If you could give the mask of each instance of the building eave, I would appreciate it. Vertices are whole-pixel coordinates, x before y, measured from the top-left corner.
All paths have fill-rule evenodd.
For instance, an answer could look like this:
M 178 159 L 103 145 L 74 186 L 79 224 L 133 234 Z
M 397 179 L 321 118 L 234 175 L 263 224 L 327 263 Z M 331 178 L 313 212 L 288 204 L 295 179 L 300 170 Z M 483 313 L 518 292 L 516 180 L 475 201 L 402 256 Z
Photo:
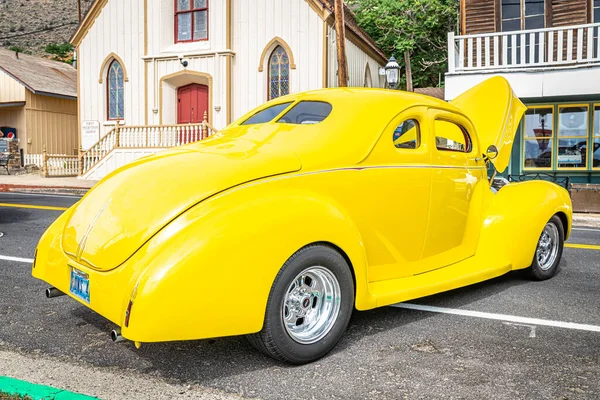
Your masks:
M 9 108 L 20 107 L 25 106 L 26 102 L 22 101 L 18 102 L 12 102 L 0 103 L 0 108 Z
M 93 4 L 70 41 L 75 47 L 78 47 L 85 37 L 93 25 L 97 17 L 98 17 L 105 6 L 109 0 L 96 0 Z

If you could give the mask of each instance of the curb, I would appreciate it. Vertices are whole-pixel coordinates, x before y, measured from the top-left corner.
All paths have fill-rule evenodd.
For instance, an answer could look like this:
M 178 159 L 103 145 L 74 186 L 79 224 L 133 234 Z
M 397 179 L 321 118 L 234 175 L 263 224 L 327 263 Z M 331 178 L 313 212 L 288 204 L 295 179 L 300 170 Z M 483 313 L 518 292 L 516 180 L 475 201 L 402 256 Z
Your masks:
M 34 186 L 5 185 L 1 184 L 0 183 L 0 192 L 28 193 L 31 194 L 50 194 L 71 195 L 82 196 L 86 194 L 89 190 L 89 188 L 77 187 L 56 187 Z
M 594 215 L 577 213 L 573 215 L 573 226 L 582 227 L 596 228 L 600 228 L 600 215 L 598 214 Z
M 61 389 L 31 383 L 7 377 L 0 376 L 0 393 L 21 397 L 34 400 L 98 400 L 98 398 L 72 392 Z

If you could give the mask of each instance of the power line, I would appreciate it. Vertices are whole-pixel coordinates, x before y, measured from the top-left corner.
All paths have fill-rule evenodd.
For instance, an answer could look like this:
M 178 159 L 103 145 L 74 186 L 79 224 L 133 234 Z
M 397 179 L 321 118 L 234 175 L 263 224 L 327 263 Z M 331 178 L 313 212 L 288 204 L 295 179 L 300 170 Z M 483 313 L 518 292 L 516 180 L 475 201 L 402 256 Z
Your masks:
M 79 23 L 77 22 L 70 22 L 65 24 L 57 25 L 55 26 L 24 33 L 17 34 L 9 36 L 4 37 L 0 37 L 0 40 L 10 39 L 12 38 L 21 37 L 34 34 L 52 30 L 67 26 L 73 25 L 77 25 Z

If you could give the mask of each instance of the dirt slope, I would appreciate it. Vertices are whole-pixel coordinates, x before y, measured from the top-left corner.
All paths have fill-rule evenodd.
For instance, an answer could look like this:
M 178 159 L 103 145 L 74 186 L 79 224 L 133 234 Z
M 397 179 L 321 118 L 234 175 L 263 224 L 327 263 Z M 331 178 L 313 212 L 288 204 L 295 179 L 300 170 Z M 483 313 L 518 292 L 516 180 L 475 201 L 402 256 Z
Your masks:
M 0 46 L 6 47 L 13 46 L 19 46 L 36 55 L 47 55 L 44 51 L 45 46 L 51 43 L 62 43 L 69 40 L 76 30 L 78 21 L 78 0 L 0 0 Z M 93 0 L 81 0 L 82 12 L 87 12 Z

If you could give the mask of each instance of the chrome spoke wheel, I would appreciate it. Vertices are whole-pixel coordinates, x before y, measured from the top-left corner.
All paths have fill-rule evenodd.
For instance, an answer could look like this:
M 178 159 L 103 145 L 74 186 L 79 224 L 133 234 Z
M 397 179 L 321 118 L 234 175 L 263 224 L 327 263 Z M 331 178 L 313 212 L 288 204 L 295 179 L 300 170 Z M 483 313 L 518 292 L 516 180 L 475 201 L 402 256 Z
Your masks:
M 554 264 L 558 255 L 560 242 L 558 228 L 554 223 L 548 222 L 544 228 L 537 245 L 536 253 L 535 257 L 540 268 L 545 271 L 550 269 Z
M 295 341 L 302 344 L 311 344 L 320 340 L 331 330 L 337 319 L 340 310 L 341 294 L 340 285 L 335 275 L 329 270 L 320 266 L 312 266 L 299 273 L 289 286 L 283 301 L 281 312 L 285 328 L 290 337 Z

